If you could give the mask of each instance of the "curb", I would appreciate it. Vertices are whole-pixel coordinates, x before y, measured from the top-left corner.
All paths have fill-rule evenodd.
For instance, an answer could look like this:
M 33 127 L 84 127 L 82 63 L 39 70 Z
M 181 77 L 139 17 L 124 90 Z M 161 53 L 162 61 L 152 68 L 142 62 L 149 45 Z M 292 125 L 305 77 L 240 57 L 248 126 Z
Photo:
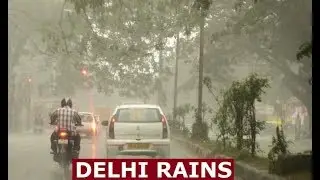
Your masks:
M 276 175 L 270 174 L 266 171 L 259 170 L 244 163 L 240 161 L 236 161 L 238 162 L 235 162 L 235 175 L 243 179 L 265 180 L 285 180 L 285 178 Z M 191 142 L 181 138 L 177 138 L 173 136 L 172 139 L 181 143 L 185 145 L 197 154 L 202 158 L 207 158 L 211 157 L 218 158 L 230 158 L 226 156 L 218 154 L 212 154 L 211 150 L 210 150 L 206 148 L 202 147 L 198 144 L 191 143 Z

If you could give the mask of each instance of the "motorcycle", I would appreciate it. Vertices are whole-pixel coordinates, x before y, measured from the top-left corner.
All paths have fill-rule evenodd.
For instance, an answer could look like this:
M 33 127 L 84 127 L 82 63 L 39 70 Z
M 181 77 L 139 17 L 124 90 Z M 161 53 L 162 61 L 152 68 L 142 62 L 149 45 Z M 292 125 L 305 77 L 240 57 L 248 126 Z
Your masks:
M 74 140 L 71 138 L 75 136 L 74 135 L 73 132 L 69 132 L 67 129 L 59 128 L 61 129 L 57 129 L 57 133 L 58 137 L 55 141 L 54 139 L 55 144 L 56 142 L 57 152 L 56 154 L 52 153 L 54 156 L 54 158 L 53 158 L 55 162 L 59 163 L 59 165 L 63 170 L 64 177 L 67 179 L 69 175 L 69 167 L 73 158 L 79 156 L 73 151 L 74 145 Z M 84 125 L 80 125 L 78 126 L 82 126 Z
M 68 129 L 64 129 L 60 128 L 62 129 L 58 129 L 57 134 L 58 134 L 58 138 L 55 140 L 54 141 L 56 144 L 57 149 L 57 153 L 55 154 L 54 155 L 54 161 L 58 162 L 60 166 L 63 170 L 64 176 L 67 177 L 69 170 L 69 166 L 71 162 L 73 154 L 72 150 L 73 150 L 74 141 L 69 137 L 72 137 L 70 133 L 66 130 Z

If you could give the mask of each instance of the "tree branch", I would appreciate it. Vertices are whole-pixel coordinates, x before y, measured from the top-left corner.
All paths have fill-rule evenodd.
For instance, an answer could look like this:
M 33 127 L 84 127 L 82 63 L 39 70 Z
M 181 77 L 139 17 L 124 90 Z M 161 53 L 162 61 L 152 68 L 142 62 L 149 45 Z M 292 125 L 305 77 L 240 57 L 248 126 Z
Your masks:
M 69 51 L 66 39 L 66 36 L 62 26 L 63 14 L 66 3 L 66 2 L 65 0 L 62 6 L 62 10 L 61 8 L 59 23 L 58 22 L 61 32 L 65 47 L 66 53 L 69 54 Z

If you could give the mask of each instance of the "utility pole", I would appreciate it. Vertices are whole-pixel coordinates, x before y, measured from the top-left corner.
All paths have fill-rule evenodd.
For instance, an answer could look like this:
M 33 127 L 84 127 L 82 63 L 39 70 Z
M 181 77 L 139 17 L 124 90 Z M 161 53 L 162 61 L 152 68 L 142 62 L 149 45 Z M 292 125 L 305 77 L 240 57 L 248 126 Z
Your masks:
M 28 76 L 27 83 L 27 89 L 28 93 L 27 91 L 26 104 L 27 116 L 26 129 L 29 130 L 31 129 L 32 113 L 32 109 L 31 105 L 32 105 L 31 101 L 32 97 L 32 79 L 29 77 Z
M 173 119 L 175 122 L 176 118 L 176 112 L 178 96 L 177 88 L 178 80 L 179 60 L 178 62 L 179 58 L 179 52 L 180 54 L 179 43 L 180 42 L 179 31 L 176 36 L 176 57 L 175 68 L 174 85 L 174 96 L 173 113 Z

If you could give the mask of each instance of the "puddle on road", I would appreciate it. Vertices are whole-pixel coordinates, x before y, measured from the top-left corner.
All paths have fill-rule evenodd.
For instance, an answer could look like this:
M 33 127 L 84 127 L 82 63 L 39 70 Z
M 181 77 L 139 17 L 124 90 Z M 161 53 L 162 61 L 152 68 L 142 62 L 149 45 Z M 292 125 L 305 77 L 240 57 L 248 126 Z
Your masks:
M 56 167 L 50 171 L 50 172 L 48 180 L 71 180 L 72 178 L 72 174 L 71 165 L 69 169 L 69 174 L 67 178 L 64 177 L 64 173 L 62 168 L 60 168 L 57 164 L 57 167 Z

